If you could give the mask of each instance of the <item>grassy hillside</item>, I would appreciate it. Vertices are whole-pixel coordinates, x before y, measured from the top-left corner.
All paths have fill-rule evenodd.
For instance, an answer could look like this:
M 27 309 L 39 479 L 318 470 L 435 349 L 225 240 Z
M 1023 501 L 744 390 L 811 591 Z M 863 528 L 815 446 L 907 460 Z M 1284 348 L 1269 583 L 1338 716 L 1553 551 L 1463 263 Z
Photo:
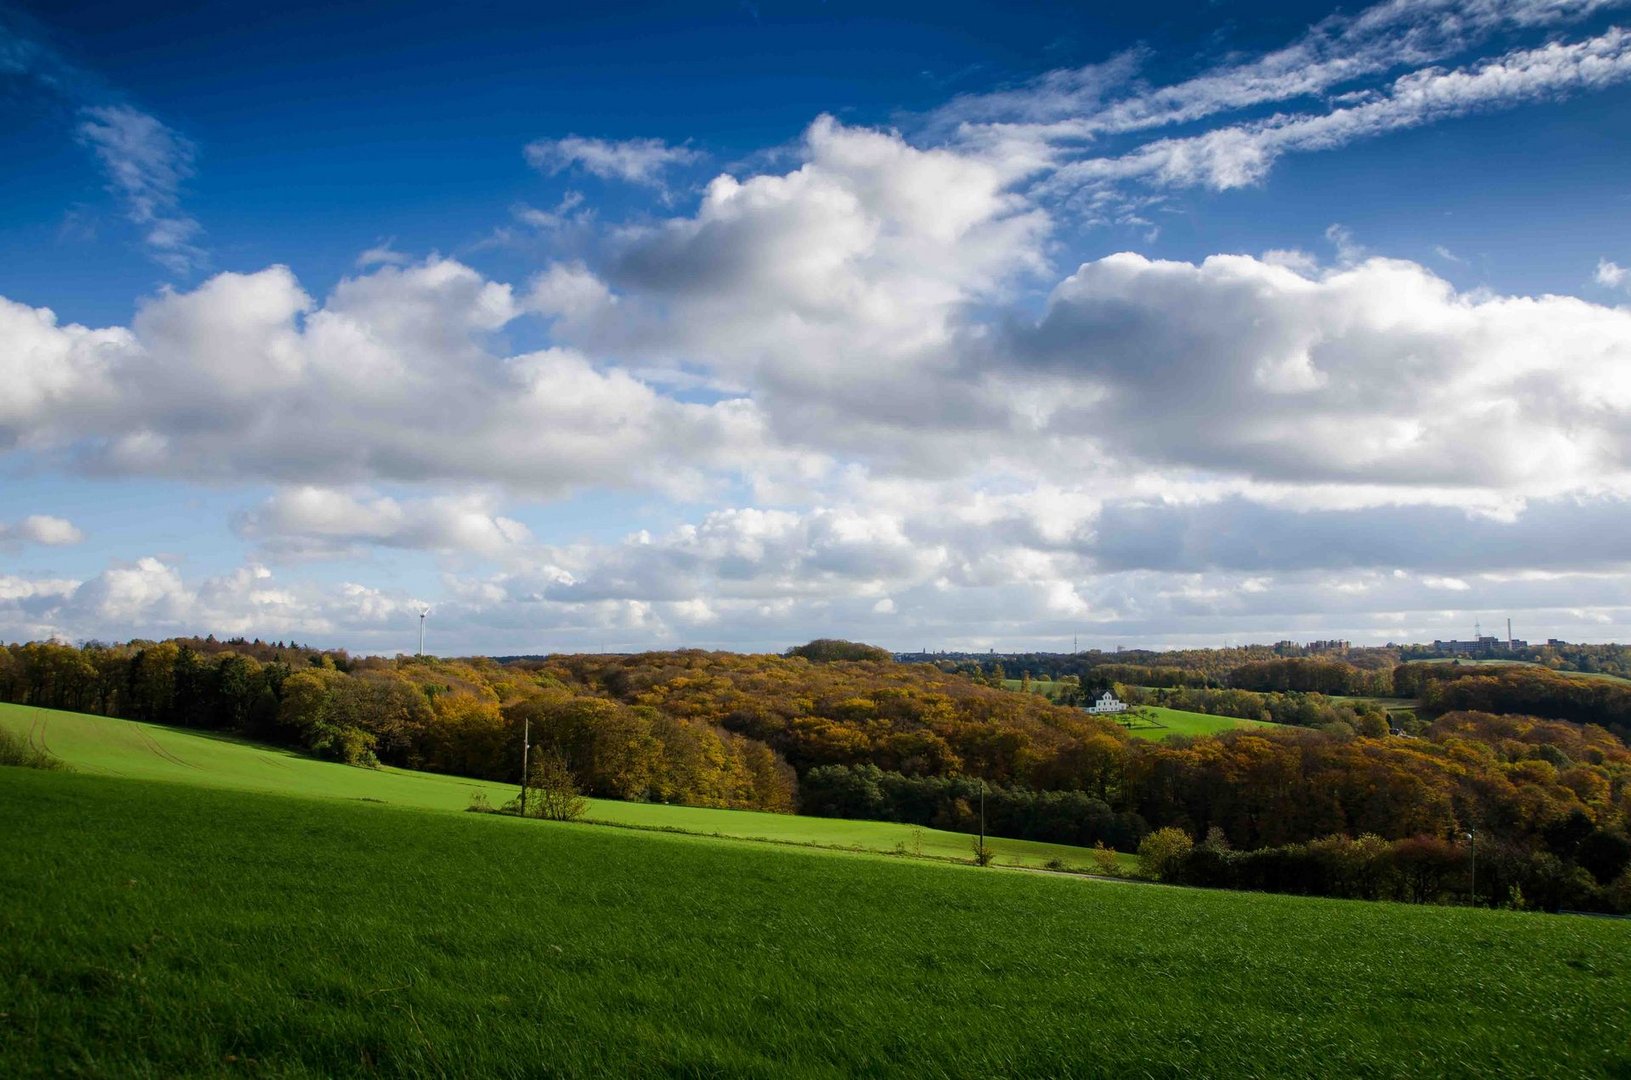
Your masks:
M 1145 887 L 361 803 L 0 768 L 0 1013 L 0 1075 L 159 1075 L 804 1076 L 1320 1075 L 1611 1076 L 1631 1071 L 1631 974 L 1622 962 L 1631 928 L 1620 922 Z
M 1284 726 L 1254 720 L 1200 713 L 1157 706 L 1140 706 L 1124 715 L 1127 719 L 1129 732 L 1136 737 L 1159 740 L 1178 735 L 1198 736 L 1211 735 L 1239 728 L 1258 728 L 1278 730 Z
M 223 734 L 180 729 L 97 716 L 0 704 L 0 725 L 23 734 L 80 772 L 97 775 L 175 782 L 221 788 L 380 803 L 425 810 L 464 811 L 477 791 L 497 806 L 515 795 L 515 788 L 490 782 L 390 768 L 365 769 L 317 760 L 292 751 L 252 743 Z M 602 823 L 712 835 L 960 859 L 970 858 L 970 838 L 964 834 L 898 824 L 591 799 L 588 819 Z M 995 838 L 989 842 L 1000 864 L 1039 867 L 1055 859 L 1079 869 L 1090 865 L 1090 852 L 1073 846 Z

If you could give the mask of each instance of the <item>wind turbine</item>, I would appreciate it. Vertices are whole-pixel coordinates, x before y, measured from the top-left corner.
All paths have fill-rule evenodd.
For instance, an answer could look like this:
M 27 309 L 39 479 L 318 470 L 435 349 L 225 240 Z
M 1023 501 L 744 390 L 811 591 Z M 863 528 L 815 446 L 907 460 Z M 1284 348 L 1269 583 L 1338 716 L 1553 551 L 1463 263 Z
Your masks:
M 419 633 L 419 643 L 418 650 L 416 654 L 422 656 L 424 651 L 426 619 L 431 609 L 428 607 L 421 607 L 419 613 L 420 624 Z

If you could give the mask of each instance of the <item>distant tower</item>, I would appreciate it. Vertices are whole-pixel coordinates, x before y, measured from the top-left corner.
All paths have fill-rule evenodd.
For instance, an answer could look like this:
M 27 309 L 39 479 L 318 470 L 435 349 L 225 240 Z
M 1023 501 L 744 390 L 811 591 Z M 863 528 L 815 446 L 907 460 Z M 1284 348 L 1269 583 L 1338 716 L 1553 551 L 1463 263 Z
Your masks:
M 419 636 L 419 644 L 417 654 L 422 656 L 424 651 L 426 619 L 430 609 L 426 607 L 420 609 L 419 616 L 420 621 Z
M 1507 647 L 1509 652 L 1513 651 L 1513 642 L 1512 625 L 1510 617 L 1507 620 Z

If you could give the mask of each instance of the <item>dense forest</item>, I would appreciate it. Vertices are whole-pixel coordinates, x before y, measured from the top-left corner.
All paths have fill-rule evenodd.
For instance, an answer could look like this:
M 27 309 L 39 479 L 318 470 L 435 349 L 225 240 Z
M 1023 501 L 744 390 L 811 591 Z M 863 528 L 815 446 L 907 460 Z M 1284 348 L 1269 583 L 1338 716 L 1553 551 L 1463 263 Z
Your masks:
M 1340 893 L 1347 878 L 1326 871 L 1334 836 L 1413 853 L 1458 851 L 1463 833 L 1476 828 L 1508 888 L 1550 906 L 1622 910 L 1630 902 L 1631 748 L 1604 727 L 1582 722 L 1624 704 L 1620 685 L 1539 671 L 1414 664 L 1380 673 L 1321 658 L 1260 657 L 1244 662 L 1242 679 L 1263 690 L 1184 688 L 1170 694 L 1233 694 L 1279 718 L 1304 709 L 1309 725 L 1158 743 L 1132 739 L 1116 723 L 929 664 L 901 664 L 865 647 L 821 641 L 780 656 L 687 651 L 633 655 L 563 655 L 501 663 L 489 659 L 363 658 L 275 644 L 204 639 L 76 647 L 38 643 L 0 648 L 0 699 L 244 734 L 358 765 L 387 764 L 502 780 L 518 780 L 522 734 L 565 762 L 582 791 L 606 797 L 895 820 L 973 831 L 981 790 L 993 834 L 1133 850 L 1154 835 L 1182 834 L 1193 842 L 1161 870 L 1173 880 Z M 1384 676 L 1438 713 L 1419 738 L 1388 737 L 1376 713 L 1332 701 L 1321 691 L 1371 688 Z
M 1399 694 L 1419 698 L 1425 711 L 1476 710 L 1500 713 L 1517 713 L 1601 725 L 1624 740 L 1631 741 L 1631 683 L 1614 678 L 1591 678 L 1562 674 L 1537 666 L 1493 666 L 1410 663 L 1397 669 L 1395 680 Z

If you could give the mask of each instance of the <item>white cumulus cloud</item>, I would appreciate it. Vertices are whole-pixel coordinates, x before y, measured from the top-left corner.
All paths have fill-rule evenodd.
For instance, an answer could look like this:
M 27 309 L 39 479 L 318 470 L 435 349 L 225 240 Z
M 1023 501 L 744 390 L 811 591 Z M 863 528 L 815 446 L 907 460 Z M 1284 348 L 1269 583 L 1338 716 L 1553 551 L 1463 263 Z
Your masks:
M 386 266 L 342 282 L 322 304 L 313 301 L 285 267 L 213 277 L 192 292 L 165 292 L 143 303 L 132 326 L 95 330 L 59 324 L 51 312 L 0 299 L 0 373 L 10 377 L 11 390 L 0 402 L 0 445 L 22 445 L 82 467 L 132 474 L 315 483 L 481 481 L 544 494 L 586 484 L 673 486 L 749 452 L 760 442 L 760 423 L 750 401 L 688 404 L 664 396 L 617 366 L 562 347 L 508 355 L 495 335 L 521 311 L 509 288 L 451 260 L 434 260 L 406 267 Z
M 281 555 L 334 557 L 369 545 L 488 556 L 501 555 L 531 541 L 531 533 L 522 523 L 496 512 L 496 500 L 489 494 L 468 494 L 404 500 L 309 486 L 281 490 L 255 509 L 242 515 L 236 524 L 241 535 L 258 540 Z
M 0 522 L 0 545 L 36 544 L 47 546 L 61 546 L 78 544 L 84 540 L 84 533 L 71 522 L 63 518 L 49 515 L 30 515 L 15 523 Z

